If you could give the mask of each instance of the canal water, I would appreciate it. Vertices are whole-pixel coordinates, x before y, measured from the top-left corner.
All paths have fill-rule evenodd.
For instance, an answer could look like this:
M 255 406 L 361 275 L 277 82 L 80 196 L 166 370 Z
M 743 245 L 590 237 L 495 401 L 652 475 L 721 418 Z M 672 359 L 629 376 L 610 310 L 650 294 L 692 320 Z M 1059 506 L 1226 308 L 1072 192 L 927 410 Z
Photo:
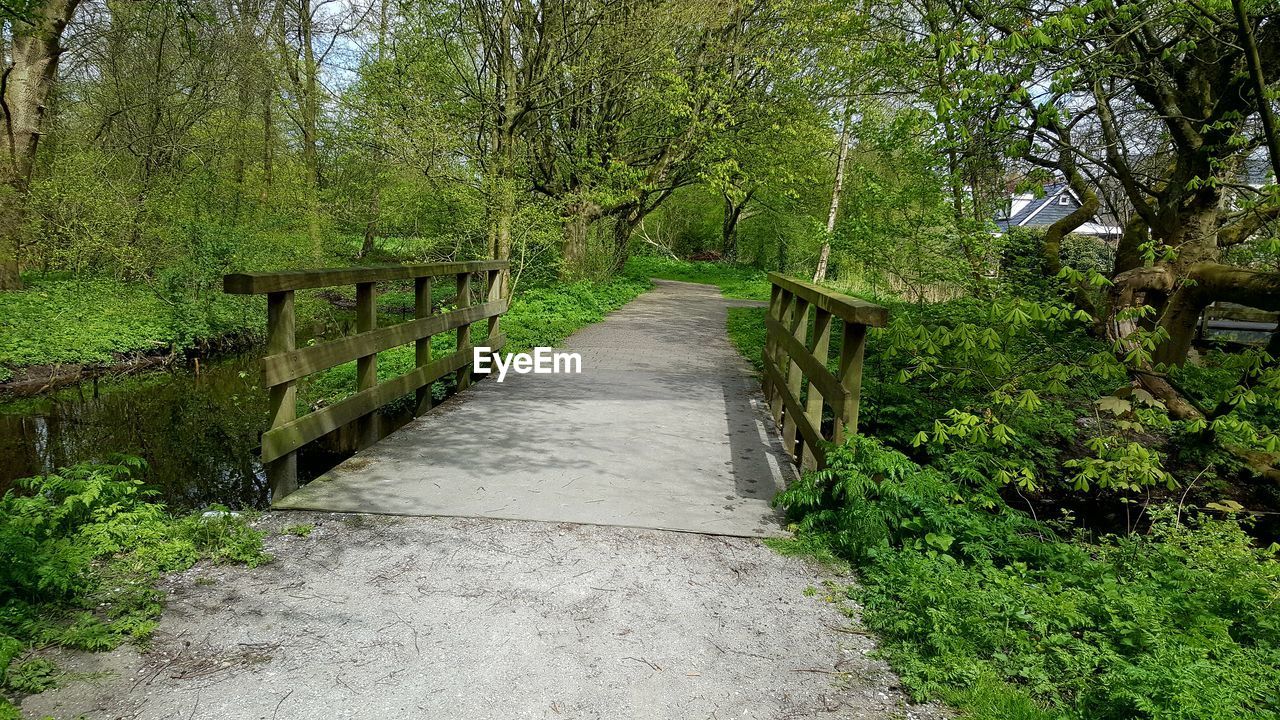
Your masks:
M 116 454 L 136 455 L 149 463 L 144 479 L 172 509 L 187 510 L 219 504 L 235 508 L 264 508 L 269 502 L 268 486 L 260 459 L 260 434 L 267 425 L 267 394 L 260 384 L 261 346 L 219 358 L 188 359 L 163 369 L 124 377 L 102 376 L 31 398 L 0 399 L 0 495 L 11 487 L 15 479 L 33 476 L 78 463 L 108 461 Z M 299 480 L 303 483 L 322 474 L 352 454 L 358 434 L 346 427 L 303 447 L 298 453 Z M 354 329 L 354 312 L 337 305 L 331 314 L 299 330 L 298 345 L 349 335 Z M 399 402 L 376 412 L 377 435 L 387 434 L 411 419 L 412 402 Z M 383 304 L 379 325 L 402 322 L 412 317 L 412 304 Z M 451 383 L 436 383 L 435 392 L 441 398 Z
M 217 503 L 239 508 L 265 506 L 269 498 L 259 457 L 259 436 L 267 421 L 266 394 L 259 385 L 258 348 L 220 360 L 191 361 L 165 370 L 123 378 L 87 380 L 39 397 L 0 402 L 0 493 L 16 480 L 80 462 L 109 460 L 116 452 L 140 456 L 149 463 L 146 479 L 173 508 L 190 509 Z M 301 480 L 313 478 L 346 457 L 317 444 L 304 449 L 299 458 Z

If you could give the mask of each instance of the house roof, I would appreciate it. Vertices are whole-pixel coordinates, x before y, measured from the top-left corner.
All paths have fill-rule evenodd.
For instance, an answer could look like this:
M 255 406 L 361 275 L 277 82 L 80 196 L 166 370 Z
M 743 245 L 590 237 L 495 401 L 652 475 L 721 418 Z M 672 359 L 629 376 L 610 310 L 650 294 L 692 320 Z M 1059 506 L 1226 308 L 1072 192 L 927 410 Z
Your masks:
M 1082 200 L 1064 183 L 1057 183 L 1046 186 L 1044 196 L 1037 198 L 1030 194 L 1015 196 L 1013 205 L 1014 211 L 1009 217 L 998 218 L 994 221 L 1003 233 L 1014 227 L 1041 227 L 1050 225 L 1073 212 L 1081 206 Z M 1113 218 L 1103 218 L 1096 216 L 1076 229 L 1076 233 L 1104 236 L 1120 235 L 1120 229 L 1112 224 Z M 1065 205 L 1059 201 L 1062 197 L 1069 198 Z
M 1011 227 L 1049 225 L 1074 211 L 1080 204 L 1079 200 L 1064 182 L 1045 186 L 1045 195 L 1039 199 L 1027 194 L 1014 199 L 1027 201 L 1014 205 L 1019 209 L 1007 218 L 997 218 L 996 223 L 1003 230 L 1007 230 Z M 1072 201 L 1067 205 L 1059 205 L 1058 198 L 1065 193 L 1070 195 Z
M 1249 185 L 1258 187 L 1275 181 L 1269 153 L 1264 149 L 1248 156 L 1244 161 L 1242 173 L 1244 182 Z

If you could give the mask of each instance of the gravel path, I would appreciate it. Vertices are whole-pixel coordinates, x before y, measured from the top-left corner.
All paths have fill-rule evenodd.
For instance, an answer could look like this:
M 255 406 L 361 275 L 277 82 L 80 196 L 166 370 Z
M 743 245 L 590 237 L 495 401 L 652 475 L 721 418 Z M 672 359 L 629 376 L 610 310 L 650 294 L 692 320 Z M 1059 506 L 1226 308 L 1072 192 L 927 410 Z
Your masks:
M 22 710 L 34 717 L 233 719 L 410 718 L 926 718 L 943 717 L 935 707 L 909 707 L 884 664 L 867 656 L 874 644 L 827 594 L 824 581 L 849 582 L 800 559 L 781 556 L 757 540 L 638 529 L 482 519 L 419 518 L 291 512 L 270 514 L 261 521 L 275 562 L 256 569 L 202 565 L 165 580 L 170 602 L 149 652 L 126 647 L 110 653 L 56 653 L 62 668 L 86 678 L 26 699 Z M 301 538 L 280 531 L 298 523 L 315 524 L 311 535 Z

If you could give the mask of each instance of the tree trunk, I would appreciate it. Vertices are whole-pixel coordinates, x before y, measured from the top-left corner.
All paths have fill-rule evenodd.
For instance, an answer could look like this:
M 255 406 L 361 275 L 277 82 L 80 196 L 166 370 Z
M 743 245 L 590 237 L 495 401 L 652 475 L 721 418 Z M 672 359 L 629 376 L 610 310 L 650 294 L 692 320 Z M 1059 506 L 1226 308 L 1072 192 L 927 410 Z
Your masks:
M 741 210 L 741 205 L 735 202 L 729 194 L 723 194 L 724 208 L 722 223 L 722 242 L 721 255 L 724 260 L 733 261 L 736 257 L 737 252 L 736 243 L 736 226 Z
M 13 178 L 6 178 L 0 190 L 0 291 L 21 290 L 22 286 L 19 259 L 21 229 L 25 216 L 26 193 Z
M 273 181 L 274 125 L 272 113 L 272 106 L 274 90 L 269 84 L 264 89 L 262 95 L 263 148 L 262 159 L 263 178 L 259 198 L 260 202 L 264 204 L 268 202 Z
M 1135 212 L 1125 224 L 1122 234 L 1119 239 L 1113 268 L 1113 276 L 1143 266 L 1142 246 L 1150 241 L 1150 234 L 1146 221 Z
M 380 213 L 380 203 L 381 195 L 380 188 L 376 179 L 371 193 L 369 215 L 365 226 L 361 248 L 357 257 L 363 258 L 371 254 L 375 249 L 375 244 Z
M 1194 341 L 1201 312 L 1210 302 L 1198 288 L 1184 286 L 1177 289 L 1165 300 L 1159 323 L 1169 334 L 1169 338 L 1161 343 L 1156 349 L 1153 355 L 1153 361 L 1170 366 L 1183 365 Z
M 319 201 L 320 173 L 318 147 L 319 93 L 318 69 L 314 46 L 314 10 L 311 0 L 292 0 L 288 5 L 296 14 L 296 48 L 290 45 L 287 12 L 279 13 L 278 41 L 296 106 L 296 113 L 292 116 L 301 133 L 306 212 L 308 219 L 308 233 L 316 254 L 320 253 L 320 205 Z
M 0 291 L 21 289 L 19 256 L 22 227 L 25 221 L 30 180 L 45 117 L 46 106 L 55 80 L 61 51 L 61 36 L 80 0 L 46 0 L 31 7 L 30 22 L 9 21 L 13 32 L 9 64 L 5 67 L 0 92 L 0 107 L 3 111 L 4 131 L 0 136 Z
M 585 268 L 588 234 L 591 224 L 599 217 L 600 211 L 598 207 L 588 203 L 574 203 L 568 208 L 568 212 L 564 219 L 564 228 L 561 275 L 561 279 L 572 279 L 580 276 Z
M 318 189 L 321 183 L 318 152 L 318 117 L 319 113 L 318 86 L 318 69 L 314 53 L 314 34 L 312 10 L 310 0 L 301 0 L 299 17 L 302 48 L 305 89 L 303 94 L 301 111 L 303 140 L 303 156 L 308 185 L 314 189 Z
M 849 147 L 849 128 L 852 116 L 852 104 L 846 100 L 840 137 L 836 171 L 825 232 L 817 266 L 813 278 L 815 283 L 824 281 L 827 273 L 831 248 L 830 243 L 836 223 L 844 180 L 846 163 Z
M 492 235 L 492 258 L 499 260 L 509 260 L 512 252 L 513 239 L 512 228 L 516 207 L 514 187 L 515 183 L 511 165 L 513 161 L 511 144 L 515 142 L 513 136 L 506 139 L 507 145 L 503 150 L 502 165 L 506 168 L 500 176 L 494 179 L 495 186 L 492 191 L 497 195 L 491 201 L 493 226 Z M 503 298 L 509 293 L 511 274 L 509 269 L 499 273 L 498 290 Z
M 497 81 L 494 100 L 497 115 L 492 138 L 492 153 L 489 165 L 489 210 L 491 226 L 491 256 L 498 260 L 510 260 L 513 243 L 512 226 L 516 212 L 515 179 L 516 115 L 518 110 L 516 93 L 519 81 L 511 44 L 512 27 L 515 20 L 514 0 L 504 0 L 498 33 L 497 54 Z M 496 290 L 502 298 L 509 296 L 511 288 L 511 273 L 509 269 L 500 272 Z
M 737 226 L 747 205 L 752 198 L 756 190 L 753 188 L 745 194 L 741 200 L 735 201 L 732 196 L 727 193 L 723 194 L 724 202 L 724 212 L 722 222 L 722 258 L 729 261 L 737 260 Z
M 1061 270 L 1061 245 L 1065 236 L 1091 219 L 1097 212 L 1100 206 L 1098 197 L 1081 178 L 1079 182 L 1081 188 L 1076 188 L 1076 181 L 1070 185 L 1082 199 L 1081 207 L 1050 225 L 1046 230 L 1042 239 L 1042 271 L 1045 276 L 1051 278 L 1056 277 Z
M 621 271 L 629 258 L 631 237 L 635 229 L 644 218 L 647 213 L 638 208 L 616 215 L 615 225 L 613 229 L 614 241 L 614 253 L 610 271 L 614 273 Z

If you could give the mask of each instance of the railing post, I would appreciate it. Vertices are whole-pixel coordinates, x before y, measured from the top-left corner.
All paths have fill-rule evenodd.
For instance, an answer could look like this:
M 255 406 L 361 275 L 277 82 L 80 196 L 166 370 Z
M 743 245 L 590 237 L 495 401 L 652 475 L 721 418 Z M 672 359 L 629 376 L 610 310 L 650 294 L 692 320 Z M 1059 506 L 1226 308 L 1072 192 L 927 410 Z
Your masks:
M 268 311 L 267 354 L 272 355 L 295 350 L 295 330 L 294 291 L 268 292 Z M 265 465 L 273 501 L 282 498 L 297 489 L 297 452 L 290 452 Z M 269 428 L 275 428 L 296 420 L 296 381 L 290 380 L 269 388 Z
M 376 284 L 370 282 L 356 284 L 356 333 L 368 332 L 375 329 L 377 324 L 376 299 Z M 357 390 L 361 391 L 373 388 L 377 385 L 377 353 L 357 358 Z M 362 449 L 376 443 L 378 439 L 377 413 L 371 413 L 359 421 L 357 429 L 357 446 Z
M 790 311 L 788 330 L 802 346 L 806 343 L 809 302 L 803 298 L 793 294 Z M 786 451 L 799 460 L 800 454 L 796 447 L 797 424 L 791 412 L 786 412 L 783 417 L 782 437 Z M 801 384 L 803 377 L 799 366 L 794 359 L 788 357 L 788 367 L 786 375 L 787 389 L 791 396 L 798 401 L 801 395 Z
M 786 352 L 775 336 L 766 342 L 766 351 L 774 368 L 778 371 L 779 375 L 785 377 L 783 370 L 784 366 L 783 357 Z M 793 294 L 775 287 L 778 291 L 778 301 L 774 318 L 785 325 L 795 299 Z M 774 386 L 769 397 L 769 407 L 772 418 L 776 424 L 780 424 L 782 420 L 783 402 L 782 394 L 785 389 Z M 768 332 L 767 337 L 773 334 Z
M 781 320 L 782 289 L 775 284 L 771 283 L 769 304 L 767 311 L 768 317 L 777 320 Z M 767 404 L 772 408 L 777 391 L 766 372 L 764 380 L 764 395 Z M 772 362 L 776 343 L 772 332 L 767 331 L 764 351 L 764 362 Z
M 457 274 L 457 289 L 456 304 L 459 309 L 472 305 L 471 294 L 471 272 Z M 461 325 L 457 330 L 457 342 L 456 346 L 458 351 L 463 351 L 471 348 L 471 324 Z M 460 392 L 469 387 L 472 368 L 472 363 L 468 363 L 456 371 L 456 390 Z
M 857 435 L 861 385 L 867 326 L 845 321 L 838 375 L 840 382 L 849 394 L 841 410 L 836 416 L 833 443 L 843 443 L 846 425 L 850 433 Z
M 826 367 L 830 341 L 832 316 L 830 312 L 814 307 L 815 321 L 813 340 L 810 348 L 812 356 L 821 366 Z M 819 389 L 813 382 L 809 380 L 805 414 L 811 427 L 821 433 L 824 399 Z M 821 450 L 806 441 L 801 465 L 806 469 L 816 469 L 819 464 Z
M 433 313 L 432 290 L 432 278 L 428 276 L 415 278 L 415 320 L 428 317 Z M 432 382 L 416 390 L 415 416 L 422 415 L 431 409 L 433 401 L 432 390 Z M 431 362 L 431 335 L 427 335 L 415 342 L 415 363 L 417 367 L 421 367 Z
M 501 280 L 503 270 L 490 270 L 486 274 L 485 302 L 493 302 L 501 300 L 502 291 Z M 492 348 L 492 343 L 500 331 L 500 315 L 494 315 L 488 319 L 486 337 L 486 345 L 491 347 L 491 357 L 497 353 L 497 349 Z

